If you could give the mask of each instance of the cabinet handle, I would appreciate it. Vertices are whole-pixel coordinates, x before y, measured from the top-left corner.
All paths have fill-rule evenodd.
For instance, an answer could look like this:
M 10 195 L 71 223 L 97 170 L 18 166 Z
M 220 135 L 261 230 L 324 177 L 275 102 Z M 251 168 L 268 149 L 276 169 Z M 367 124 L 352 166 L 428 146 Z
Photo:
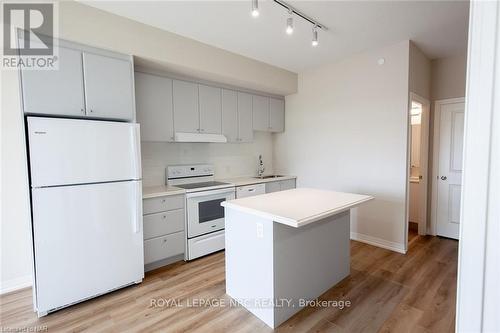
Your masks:
M 166 243 L 167 241 L 167 239 L 163 239 L 163 243 Z
M 166 201 L 166 199 L 162 199 L 162 203 L 165 203 Z
M 163 215 L 162 218 L 165 219 L 166 219 L 166 215 Z
M 95 111 L 92 109 L 90 109 L 90 112 L 93 113 Z
M 448 177 L 444 176 L 439 177 L 442 179 L 440 180 L 447 180 L 447 178 Z
M 204 129 L 200 129 L 200 131 L 204 132 Z
M 81 108 L 81 112 L 84 113 L 85 113 L 85 109 L 83 108 Z

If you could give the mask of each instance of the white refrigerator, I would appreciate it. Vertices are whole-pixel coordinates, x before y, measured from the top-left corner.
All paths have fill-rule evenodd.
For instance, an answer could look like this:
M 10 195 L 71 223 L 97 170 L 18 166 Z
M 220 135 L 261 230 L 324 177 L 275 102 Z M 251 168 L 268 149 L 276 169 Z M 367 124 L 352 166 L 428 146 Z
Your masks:
M 144 278 L 143 262 L 142 197 L 139 130 L 139 124 L 89 120 L 34 117 L 27 117 L 27 127 L 29 154 L 34 254 L 34 303 L 39 317 L 58 309 L 140 281 Z

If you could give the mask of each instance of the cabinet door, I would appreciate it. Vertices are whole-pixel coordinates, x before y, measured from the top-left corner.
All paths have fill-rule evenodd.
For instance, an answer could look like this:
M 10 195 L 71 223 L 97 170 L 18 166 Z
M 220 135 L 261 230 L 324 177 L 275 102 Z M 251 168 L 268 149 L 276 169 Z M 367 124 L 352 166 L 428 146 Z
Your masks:
M 236 91 L 224 89 L 222 91 L 222 132 L 226 137 L 228 142 L 238 142 L 238 96 Z
M 270 98 L 270 132 L 284 132 L 285 110 L 285 105 L 284 100 L 277 99 L 273 98 Z
M 85 93 L 87 116 L 97 118 L 115 119 L 124 120 L 133 120 L 135 112 L 133 73 L 133 66 L 131 60 L 128 60 L 83 52 L 84 71 Z
M 179 132 L 198 133 L 200 128 L 199 115 L 198 85 L 194 83 L 183 81 L 173 80 L 173 101 L 174 123 L 174 128 L 175 132 Z
M 172 80 L 164 77 L 136 72 L 135 77 L 136 103 L 137 120 L 141 126 L 141 141 L 174 141 L 173 122 L 172 91 Z
M 199 100 L 200 122 L 200 133 L 213 133 L 218 134 L 222 133 L 222 126 L 221 93 L 221 89 L 216 87 L 212 87 L 204 85 L 199 85 Z
M 80 51 L 59 46 L 59 70 L 22 70 L 22 86 L 24 113 L 41 114 L 65 115 L 72 116 L 85 116 L 83 81 L 82 55 Z
M 272 181 L 274 182 L 269 182 L 265 183 L 265 191 L 266 193 L 270 193 L 274 192 L 281 191 L 281 186 L 279 181 Z
M 280 181 L 280 190 L 282 191 L 290 189 L 292 189 L 296 188 L 296 183 L 295 179 L 288 179 L 290 180 L 286 180 Z
M 252 95 L 246 93 L 238 92 L 238 136 L 239 142 L 253 142 L 253 130 L 252 107 Z
M 266 97 L 254 95 L 253 98 L 253 104 L 252 108 L 253 112 L 253 129 L 257 131 L 269 131 L 269 97 Z

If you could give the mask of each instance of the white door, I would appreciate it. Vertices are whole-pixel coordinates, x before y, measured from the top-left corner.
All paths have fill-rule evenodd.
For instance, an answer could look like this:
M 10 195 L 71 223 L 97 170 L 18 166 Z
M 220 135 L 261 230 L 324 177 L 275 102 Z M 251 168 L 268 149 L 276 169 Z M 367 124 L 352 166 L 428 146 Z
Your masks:
M 238 92 L 237 98 L 238 100 L 238 134 L 239 142 L 253 142 L 253 130 L 252 107 L 252 95 L 246 93 Z
M 222 122 L 221 89 L 216 87 L 212 87 L 204 85 L 199 85 L 199 101 L 200 123 L 200 133 L 222 134 Z
M 198 133 L 200 128 L 199 115 L 199 104 L 198 85 L 194 83 L 183 81 L 173 80 L 173 101 L 174 123 L 174 128 L 175 132 Z
M 143 246 L 141 181 L 121 182 L 32 189 L 33 211 L 33 230 L 35 259 L 37 304 L 39 312 L 44 312 L 85 299 L 143 279 Z
M 464 115 L 464 102 L 458 102 L 456 103 L 442 104 L 440 109 L 439 154 L 439 160 L 437 180 L 437 234 L 443 236 L 458 239 L 459 235 L 461 197 L 462 183 L 461 185 L 463 153 Z
M 141 141 L 165 142 L 174 141 L 173 115 L 172 94 L 172 80 L 164 77 L 136 72 L 135 77 L 137 120 L 141 125 Z
M 135 108 L 134 101 L 133 68 L 131 60 L 127 60 L 84 52 L 83 56 L 86 106 L 87 116 L 97 118 L 128 120 L 134 119 Z
M 228 142 L 238 142 L 238 103 L 237 92 L 232 90 L 222 89 L 222 132 L 226 137 Z
M 32 187 L 52 186 L 137 179 L 141 179 L 141 165 L 139 135 L 139 124 L 92 120 L 28 117 L 28 129 L 31 179 Z
M 253 106 L 252 104 L 253 116 L 253 129 L 257 131 L 269 131 L 269 108 L 270 98 L 268 97 L 254 95 L 252 100 Z
M 85 116 L 83 81 L 82 62 L 82 55 L 80 51 L 59 46 L 59 66 L 58 70 L 22 70 L 22 87 L 24 112 L 34 114 L 66 115 L 71 116 Z

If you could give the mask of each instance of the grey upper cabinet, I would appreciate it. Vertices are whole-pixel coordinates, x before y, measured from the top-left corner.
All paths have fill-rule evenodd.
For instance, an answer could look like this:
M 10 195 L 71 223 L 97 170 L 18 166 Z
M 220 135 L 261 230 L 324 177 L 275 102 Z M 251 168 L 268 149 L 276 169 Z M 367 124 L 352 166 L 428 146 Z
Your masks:
M 253 114 L 253 129 L 257 131 L 269 131 L 270 127 L 269 122 L 269 106 L 270 98 L 268 97 L 253 95 L 253 104 L 252 108 Z
M 128 120 L 133 120 L 135 112 L 133 72 L 132 61 L 124 59 L 84 52 L 83 57 L 84 79 L 87 117 Z
M 222 134 L 226 136 L 228 142 L 239 142 L 238 131 L 238 93 L 232 90 L 222 89 Z
M 285 112 L 285 105 L 284 100 L 274 98 L 270 98 L 269 117 L 269 126 L 271 132 L 284 132 Z
M 21 70 L 23 101 L 24 113 L 76 116 L 85 116 L 84 94 L 82 64 L 82 55 L 81 51 L 59 46 L 59 70 Z
M 167 142 L 174 141 L 173 107 L 172 102 L 172 79 L 154 75 L 136 72 L 135 77 L 136 103 L 137 120 L 141 126 L 141 141 L 159 141 Z
M 200 127 L 199 108 L 199 104 L 198 85 L 195 83 L 177 80 L 173 80 L 173 106 L 175 130 L 177 132 L 182 132 L 195 133 L 199 132 Z
M 238 110 L 238 136 L 239 142 L 253 142 L 253 134 L 252 99 L 252 95 L 241 92 L 237 92 Z
M 199 102 L 200 124 L 200 132 L 203 133 L 222 134 L 222 104 L 221 97 L 222 90 L 219 88 L 199 84 Z

